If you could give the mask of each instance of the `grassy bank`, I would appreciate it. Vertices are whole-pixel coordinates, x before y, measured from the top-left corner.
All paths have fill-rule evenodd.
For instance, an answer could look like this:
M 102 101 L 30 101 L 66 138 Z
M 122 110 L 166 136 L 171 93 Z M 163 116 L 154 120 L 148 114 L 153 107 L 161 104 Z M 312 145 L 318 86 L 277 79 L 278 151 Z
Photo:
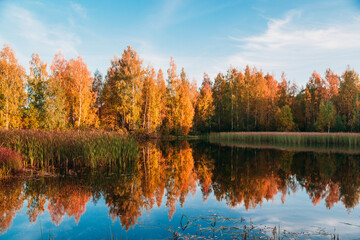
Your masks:
M 138 154 L 138 145 L 134 138 L 127 135 L 111 132 L 79 131 L 46 131 L 24 130 L 0 130 L 0 146 L 15 150 L 22 155 L 24 167 L 35 167 L 43 169 L 54 168 L 68 169 L 86 167 L 94 168 L 103 166 L 110 167 L 119 167 L 124 165 L 130 160 L 136 159 Z
M 281 146 L 312 146 L 333 147 L 356 148 L 360 148 L 360 133 L 314 133 L 306 132 L 302 133 L 298 132 L 223 132 L 221 133 L 211 133 L 209 136 L 209 140 L 212 142 L 223 142 L 242 143 L 263 144 Z
M 196 140 L 205 139 L 206 137 L 207 136 L 193 135 L 178 135 L 180 136 L 172 135 L 163 135 L 158 138 L 158 139 L 168 141 L 173 141 L 178 140 L 182 141 L 189 140 Z

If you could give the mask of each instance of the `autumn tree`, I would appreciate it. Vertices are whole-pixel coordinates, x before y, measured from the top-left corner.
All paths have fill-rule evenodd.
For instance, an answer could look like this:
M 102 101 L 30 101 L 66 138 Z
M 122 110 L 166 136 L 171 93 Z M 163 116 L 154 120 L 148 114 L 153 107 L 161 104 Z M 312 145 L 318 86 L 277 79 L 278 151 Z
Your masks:
M 339 92 L 339 89 L 340 77 L 336 74 L 330 69 L 327 69 L 325 74 L 325 78 L 328 90 L 328 92 L 327 90 L 328 95 L 327 99 L 331 100 L 335 100 L 333 98 L 337 96 Z
M 306 87 L 307 93 L 306 91 L 307 97 L 307 99 L 308 103 L 306 107 L 307 115 L 310 123 L 313 124 L 317 121 L 320 105 L 320 104 L 322 100 L 326 101 L 328 96 L 325 80 L 320 76 L 320 74 L 315 71 L 314 71 Z
M 105 114 L 109 115 L 105 119 L 105 124 L 110 126 L 111 128 L 118 127 L 126 128 L 128 130 L 137 130 L 141 125 L 141 120 L 140 116 L 141 112 L 140 108 L 142 79 L 144 74 L 142 67 L 142 61 L 139 57 L 136 51 L 135 51 L 129 46 L 123 52 L 121 59 L 115 57 L 111 62 L 111 66 L 108 71 L 104 88 Z
M 25 95 L 25 71 L 22 66 L 19 65 L 14 53 L 13 49 L 6 45 L 0 52 L 0 127 L 3 128 L 10 129 L 21 128 L 22 120 L 22 114 L 26 98 Z
M 178 112 L 179 110 L 180 120 L 179 127 L 177 131 L 178 132 L 182 135 L 187 135 L 189 132 L 193 124 L 194 110 L 193 101 L 193 97 L 194 93 L 191 90 L 191 85 L 188 79 L 184 70 L 184 68 L 182 68 L 181 75 L 180 74 L 181 82 L 178 92 L 179 98 L 179 105 Z
M 142 112 L 142 128 L 148 133 L 153 133 L 158 130 L 161 123 L 160 119 L 160 115 L 162 110 L 162 103 L 161 105 L 162 97 L 159 86 L 156 83 L 156 71 L 152 68 L 147 68 L 142 89 L 142 108 L 141 106 Z M 160 83 L 161 85 L 161 80 Z
M 267 121 L 266 114 L 267 116 L 267 84 L 266 80 L 263 76 L 263 73 L 254 69 L 254 79 L 255 83 L 253 89 L 252 87 L 253 95 L 253 110 L 254 126 L 254 130 L 258 130 L 262 129 L 265 125 Z
M 28 126 L 26 127 L 33 128 L 42 128 L 45 126 L 46 108 L 45 110 L 46 104 L 45 106 L 46 100 L 46 94 L 48 81 L 47 64 L 41 61 L 38 54 L 33 54 L 30 63 L 30 73 L 27 79 L 28 103 L 28 117 L 27 115 L 28 121 Z
M 167 116 L 165 120 L 164 125 L 165 132 L 169 133 L 174 132 L 178 129 L 180 121 L 179 100 L 180 100 L 179 95 L 179 91 L 181 83 L 181 80 L 178 75 L 176 65 L 173 59 L 171 57 L 170 62 L 170 67 L 167 71 L 168 75 L 167 81 L 166 100 L 166 105 L 167 111 L 166 116 Z
M 195 125 L 196 129 L 202 132 L 207 131 L 205 132 L 210 132 L 211 130 L 211 122 L 213 115 L 214 117 L 214 112 L 215 108 L 213 104 L 213 100 L 211 88 L 211 82 L 209 77 L 205 72 L 202 84 L 200 90 L 200 92 L 195 110 L 195 118 L 194 116 Z
M 158 70 L 156 82 L 158 89 L 158 96 L 160 100 L 160 104 L 159 107 L 160 111 L 159 118 L 158 120 L 160 124 L 159 127 L 160 127 L 158 131 L 163 132 L 164 122 L 166 121 L 164 121 L 167 116 L 167 110 L 166 97 L 167 87 L 164 78 L 163 73 L 161 69 Z
M 266 81 L 266 97 L 265 95 L 266 101 L 265 105 L 266 107 L 266 111 L 265 124 L 264 126 L 266 130 L 273 130 L 274 126 L 274 121 L 275 115 L 277 111 L 277 106 L 278 96 L 277 94 L 279 86 L 278 82 L 275 80 L 273 76 L 268 73 L 264 77 Z
M 67 76 L 67 68 L 68 62 L 64 57 L 61 52 L 60 52 L 55 55 L 50 68 L 51 72 L 50 76 L 49 76 L 47 88 L 45 94 L 45 116 L 46 120 L 45 123 L 45 127 L 51 129 L 61 129 L 65 128 L 67 122 L 66 113 L 66 101 L 65 88 Z
M 358 94 L 359 94 L 359 76 L 355 71 L 348 68 L 343 74 L 340 83 L 338 102 L 340 114 L 344 117 L 345 126 L 349 129 L 350 128 L 350 123 L 353 117 L 353 113 L 354 103 Z
M 68 65 L 69 77 L 68 83 L 69 85 L 68 87 L 67 100 L 69 104 L 68 114 L 70 122 L 74 127 L 79 128 L 85 126 L 97 126 L 97 117 L 94 106 L 96 99 L 96 93 L 92 92 L 93 79 L 86 65 L 80 56 L 76 59 L 71 59 Z

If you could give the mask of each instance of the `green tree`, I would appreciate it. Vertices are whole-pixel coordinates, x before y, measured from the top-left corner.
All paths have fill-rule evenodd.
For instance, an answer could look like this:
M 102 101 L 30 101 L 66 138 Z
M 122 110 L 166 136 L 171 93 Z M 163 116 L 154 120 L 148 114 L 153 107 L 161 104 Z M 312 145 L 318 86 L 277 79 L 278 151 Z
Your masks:
M 92 87 L 92 91 L 95 95 L 96 93 L 96 98 L 94 106 L 96 109 L 97 114 L 99 119 L 100 119 L 100 114 L 101 116 L 100 110 L 103 104 L 102 102 L 103 84 L 103 77 L 99 71 L 97 69 L 94 74 Z
M 316 123 L 317 129 L 322 132 L 325 131 L 330 132 L 330 130 L 334 125 L 335 121 L 336 111 L 335 107 L 331 101 L 327 101 L 325 104 L 324 101 L 321 101 L 319 109 L 319 114 L 318 119 Z
M 41 61 L 38 54 L 33 54 L 30 63 L 30 73 L 27 79 L 28 103 L 28 128 L 42 128 L 45 126 L 46 108 L 45 110 L 46 95 L 48 80 L 47 65 Z
M 295 125 L 293 121 L 293 117 L 291 111 L 291 109 L 287 104 L 280 109 L 279 110 L 276 117 L 276 121 L 277 129 L 280 131 L 291 131 L 293 130 Z
M 333 131 L 336 132 L 345 132 L 345 127 L 342 120 L 342 117 L 338 114 L 337 116 L 336 114 L 334 125 Z

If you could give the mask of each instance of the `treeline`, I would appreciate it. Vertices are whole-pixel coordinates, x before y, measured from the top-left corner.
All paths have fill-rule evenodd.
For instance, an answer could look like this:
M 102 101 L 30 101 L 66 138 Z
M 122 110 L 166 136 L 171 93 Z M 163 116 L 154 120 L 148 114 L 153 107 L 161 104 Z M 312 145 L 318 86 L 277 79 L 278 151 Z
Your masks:
M 30 63 L 29 75 L 18 62 L 12 49 L 6 44 L 0 53 L 0 128 L 11 129 L 63 129 L 98 128 L 110 130 L 121 130 L 149 134 L 167 134 L 186 135 L 191 131 L 195 133 L 215 131 L 339 131 L 360 132 L 360 104 L 358 96 L 360 92 L 359 74 L 349 68 L 340 76 L 327 69 L 324 79 L 316 70 L 311 76 L 305 87 L 300 89 L 294 84 L 287 80 L 283 73 L 280 82 L 271 75 L 247 66 L 244 71 L 230 67 L 226 74 L 219 73 L 212 83 L 206 72 L 199 90 L 194 82 L 190 82 L 183 68 L 178 72 L 175 62 L 171 59 L 166 79 L 161 69 L 157 71 L 152 67 L 145 67 L 140 57 L 130 46 L 126 48 L 120 58 L 115 56 L 105 76 L 96 71 L 93 76 L 80 56 L 75 59 L 67 60 L 60 52 L 55 55 L 50 67 L 40 59 L 39 54 L 33 54 Z

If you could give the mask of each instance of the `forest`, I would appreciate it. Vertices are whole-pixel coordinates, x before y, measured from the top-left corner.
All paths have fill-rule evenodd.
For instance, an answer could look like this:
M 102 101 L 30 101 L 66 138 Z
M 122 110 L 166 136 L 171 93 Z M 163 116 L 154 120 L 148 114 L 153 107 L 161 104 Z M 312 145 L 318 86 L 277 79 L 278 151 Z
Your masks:
M 354 132 L 360 132 L 360 108 L 359 95 L 360 91 L 359 74 L 349 66 L 340 76 L 329 69 L 322 75 L 314 70 L 305 86 L 300 87 L 288 80 L 284 72 L 279 80 L 272 75 L 250 66 L 243 68 L 230 67 L 226 73 L 218 73 L 213 81 L 205 72 L 201 85 L 197 86 L 195 81 L 190 81 L 184 69 L 178 70 L 175 62 L 171 57 L 166 77 L 161 69 L 157 70 L 150 66 L 145 66 L 137 52 L 129 46 L 125 49 L 120 58 L 116 56 L 112 59 L 105 76 L 98 71 L 92 74 L 80 55 L 74 59 L 67 60 L 61 52 L 56 53 L 50 66 L 40 59 L 39 55 L 35 53 L 31 56 L 30 67 L 28 72 L 19 63 L 12 48 L 5 44 L 0 53 L 0 129 L 44 129 L 54 130 L 77 129 L 96 129 L 111 130 L 156 136 L 169 135 L 205 134 L 210 132 L 249 131 Z

